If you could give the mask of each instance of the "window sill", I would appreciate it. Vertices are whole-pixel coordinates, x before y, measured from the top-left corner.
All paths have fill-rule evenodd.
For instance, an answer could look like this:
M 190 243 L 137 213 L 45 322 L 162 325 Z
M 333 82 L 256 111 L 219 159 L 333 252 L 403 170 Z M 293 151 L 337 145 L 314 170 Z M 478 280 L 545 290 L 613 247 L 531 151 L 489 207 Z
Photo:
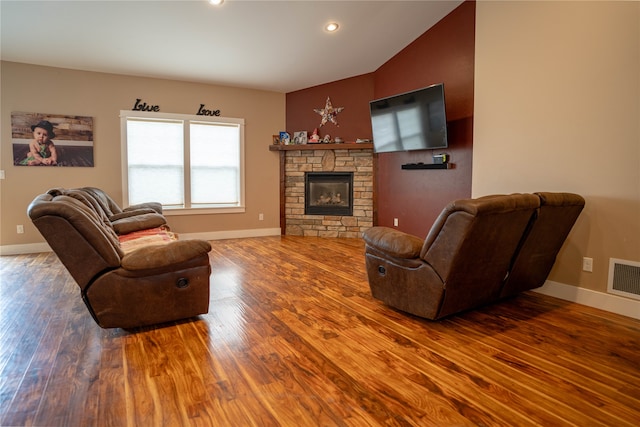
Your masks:
M 215 208 L 211 207 L 195 208 L 177 208 L 163 207 L 163 215 L 168 216 L 194 215 L 211 214 L 243 213 L 246 211 L 245 207 L 223 207 Z

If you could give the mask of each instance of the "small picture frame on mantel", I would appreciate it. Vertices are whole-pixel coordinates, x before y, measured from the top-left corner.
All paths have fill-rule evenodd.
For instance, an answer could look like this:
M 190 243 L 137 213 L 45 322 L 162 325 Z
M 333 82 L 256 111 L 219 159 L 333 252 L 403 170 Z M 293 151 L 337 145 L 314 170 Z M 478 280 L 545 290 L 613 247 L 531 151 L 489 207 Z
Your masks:
M 291 142 L 290 134 L 289 133 L 285 131 L 281 131 L 279 134 L 280 142 L 280 144 L 285 145 L 289 145 Z
M 279 145 L 280 143 L 280 136 L 278 135 L 272 135 L 272 144 L 275 145 Z
M 294 132 L 294 144 L 307 144 L 308 140 L 308 136 L 307 131 L 297 131 L 299 132 Z

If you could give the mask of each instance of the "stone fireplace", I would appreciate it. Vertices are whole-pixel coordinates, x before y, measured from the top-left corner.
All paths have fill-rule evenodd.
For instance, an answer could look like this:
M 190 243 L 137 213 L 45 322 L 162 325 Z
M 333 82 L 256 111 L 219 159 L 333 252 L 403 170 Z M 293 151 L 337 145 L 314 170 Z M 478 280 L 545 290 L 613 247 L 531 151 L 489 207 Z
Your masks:
M 365 230 L 373 226 L 373 148 L 363 147 L 358 144 L 319 144 L 319 149 L 307 148 L 299 149 L 289 146 L 280 151 L 281 159 L 281 189 L 283 201 L 281 205 L 281 223 L 283 234 L 326 237 L 342 237 L 359 238 Z M 320 194 L 315 193 L 316 189 L 306 190 L 308 179 L 319 178 L 326 181 L 319 183 Z M 338 207 L 331 205 L 343 205 L 346 195 L 350 196 L 348 210 L 326 209 Z M 333 181 L 327 181 L 327 177 L 333 175 Z M 349 182 L 345 181 L 344 176 L 349 176 Z M 345 190 L 350 186 L 350 192 Z
M 305 172 L 305 215 L 315 215 L 352 216 L 353 212 L 352 196 L 353 188 L 353 172 Z

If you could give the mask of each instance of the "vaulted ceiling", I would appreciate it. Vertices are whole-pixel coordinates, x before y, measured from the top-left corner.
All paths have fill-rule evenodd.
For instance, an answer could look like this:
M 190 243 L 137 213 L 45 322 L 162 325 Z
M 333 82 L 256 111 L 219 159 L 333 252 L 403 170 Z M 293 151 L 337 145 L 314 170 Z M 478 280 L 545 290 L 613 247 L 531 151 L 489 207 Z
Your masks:
M 23 1 L 1 0 L 0 4 L 1 60 L 72 69 L 181 80 L 284 92 L 289 92 L 374 71 L 459 5 L 462 1 L 369 1 L 365 0 L 347 1 L 261 1 L 227 0 L 220 6 L 211 6 L 207 0 L 137 1 Z M 337 32 L 329 33 L 323 29 L 328 22 L 336 22 L 340 26 Z

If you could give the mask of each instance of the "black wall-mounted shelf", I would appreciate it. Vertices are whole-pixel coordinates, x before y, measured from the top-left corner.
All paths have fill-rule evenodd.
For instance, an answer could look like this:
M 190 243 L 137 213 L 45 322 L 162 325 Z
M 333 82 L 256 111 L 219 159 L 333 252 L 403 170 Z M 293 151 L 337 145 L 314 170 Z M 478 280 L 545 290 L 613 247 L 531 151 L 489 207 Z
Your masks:
M 414 163 L 410 163 L 408 164 L 404 164 L 400 167 L 403 169 L 410 170 L 435 169 L 449 169 L 451 164 L 447 163 L 436 164 Z

